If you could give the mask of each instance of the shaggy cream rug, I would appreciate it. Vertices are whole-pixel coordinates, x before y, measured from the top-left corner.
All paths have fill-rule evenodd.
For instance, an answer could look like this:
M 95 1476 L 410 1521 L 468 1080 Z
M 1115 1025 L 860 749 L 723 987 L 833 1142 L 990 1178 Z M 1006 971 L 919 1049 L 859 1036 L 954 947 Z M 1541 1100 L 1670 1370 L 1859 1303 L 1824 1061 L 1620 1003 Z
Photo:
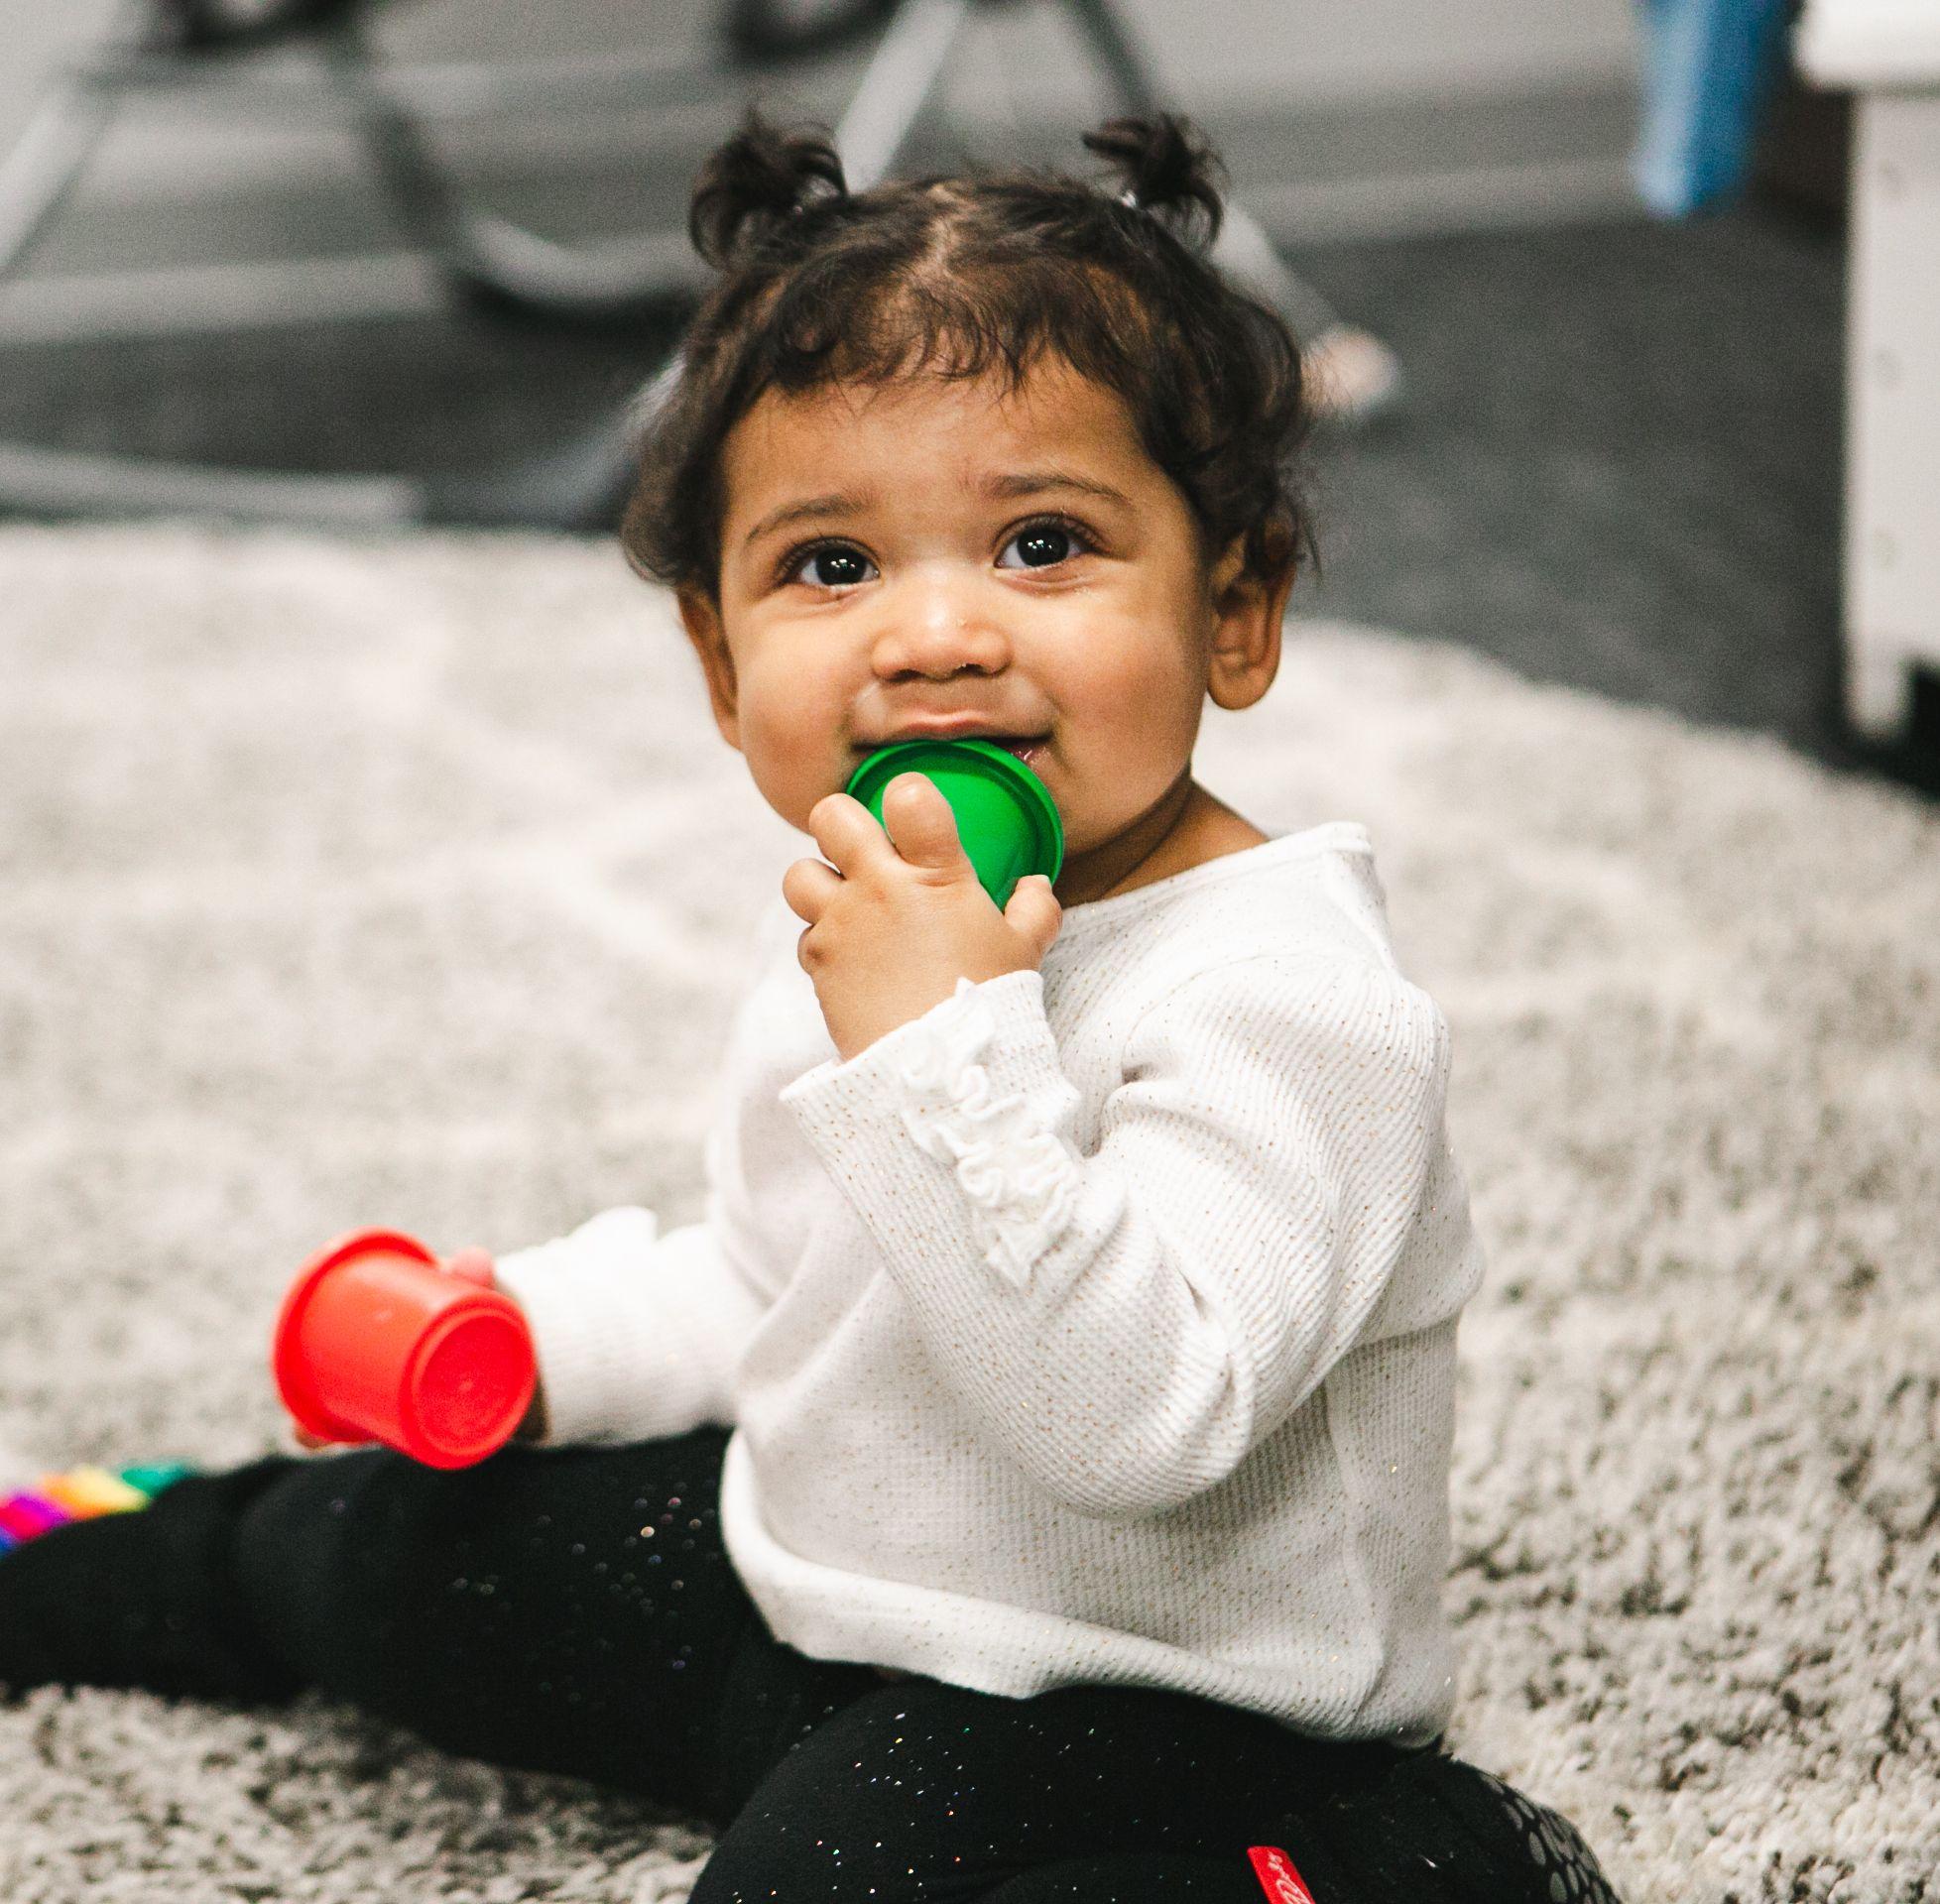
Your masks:
M 1458 1052 L 1453 1116 L 1493 1265 L 1465 1321 L 1450 1606 L 1467 1647 L 1452 1746 L 1576 1819 L 1631 1904 L 1929 1898 L 1940 1863 L 1940 814 L 1895 791 L 1833 776 L 1769 744 L 1528 684 L 1461 653 L 1368 632 L 1295 623 L 1273 692 L 1243 716 L 1208 710 L 1201 777 L 1263 825 L 1360 817 L 1373 831 L 1404 961 L 1449 1012 Z M 17 1468 L 172 1457 L 226 1464 L 282 1443 L 265 1342 L 286 1279 L 322 1239 L 381 1221 L 447 1247 L 534 1242 L 622 1200 L 693 1219 L 718 1041 L 749 958 L 747 921 L 810 842 L 772 815 L 711 724 L 696 669 L 667 610 L 608 546 L 512 536 L 356 542 L 168 528 L 0 531 L 0 1439 Z M 683 1899 L 709 1842 L 691 1823 L 586 1787 L 452 1761 L 315 1699 L 274 1715 L 44 1689 L 0 1714 L 0 1897 L 10 1904 L 128 1900 Z

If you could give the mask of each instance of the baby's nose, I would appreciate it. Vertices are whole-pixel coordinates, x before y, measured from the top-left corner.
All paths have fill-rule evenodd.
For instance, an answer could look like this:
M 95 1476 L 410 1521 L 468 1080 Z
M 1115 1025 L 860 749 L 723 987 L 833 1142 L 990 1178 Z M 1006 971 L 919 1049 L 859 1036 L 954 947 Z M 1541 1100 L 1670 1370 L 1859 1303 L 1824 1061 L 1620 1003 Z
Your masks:
M 941 679 L 971 666 L 990 673 L 1007 665 L 1011 654 L 1010 637 L 969 590 L 942 583 L 911 594 L 897 604 L 885 603 L 885 624 L 876 644 L 876 666 L 880 675 L 914 673 Z
M 1012 639 L 989 621 L 966 615 L 918 615 L 884 629 L 875 646 L 875 671 L 886 679 L 899 674 L 921 674 L 930 680 L 943 680 L 966 669 L 977 669 L 990 674 L 1009 665 Z

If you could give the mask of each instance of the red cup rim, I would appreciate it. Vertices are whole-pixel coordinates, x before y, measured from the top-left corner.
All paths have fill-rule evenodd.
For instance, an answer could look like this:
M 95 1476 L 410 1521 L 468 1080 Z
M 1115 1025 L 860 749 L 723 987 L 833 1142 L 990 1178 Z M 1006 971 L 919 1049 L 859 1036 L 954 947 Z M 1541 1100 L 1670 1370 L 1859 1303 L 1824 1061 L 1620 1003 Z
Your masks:
M 486 1300 L 443 1315 L 420 1339 L 404 1373 L 403 1393 L 411 1394 L 424 1368 L 452 1333 L 488 1318 L 512 1333 L 530 1337 L 517 1306 L 502 1292 L 481 1290 L 476 1292 Z M 422 1431 L 419 1409 L 404 1410 L 407 1438 L 402 1450 L 429 1467 L 468 1466 L 497 1450 L 506 1438 L 502 1430 L 464 1440 L 438 1440 Z M 530 1404 L 538 1379 L 534 1363 L 510 1423 L 514 1429 Z
M 276 1323 L 273 1353 L 273 1371 L 285 1406 L 299 1426 L 318 1438 L 356 1443 L 369 1440 L 367 1431 L 330 1414 L 303 1378 L 302 1361 L 295 1353 L 300 1316 L 323 1277 L 348 1260 L 371 1254 L 399 1255 L 434 1267 L 438 1258 L 417 1239 L 398 1232 L 371 1230 L 351 1234 L 328 1247 L 305 1266 L 287 1292 Z

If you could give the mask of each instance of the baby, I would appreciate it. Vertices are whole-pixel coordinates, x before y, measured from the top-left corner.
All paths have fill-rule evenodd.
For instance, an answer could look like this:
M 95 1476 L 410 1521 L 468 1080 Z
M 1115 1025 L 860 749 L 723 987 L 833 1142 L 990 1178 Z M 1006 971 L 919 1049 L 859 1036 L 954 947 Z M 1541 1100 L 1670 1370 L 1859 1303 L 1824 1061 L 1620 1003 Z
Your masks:
M 851 196 L 827 142 L 749 123 L 707 166 L 691 229 L 720 276 L 691 328 L 623 532 L 635 564 L 672 589 L 719 726 L 769 804 L 821 849 L 785 870 L 732 1029 L 700 1222 L 662 1234 L 651 1212 L 620 1208 L 496 1267 L 533 1327 L 543 1386 L 520 1442 L 473 1469 L 442 1474 L 384 1449 L 263 1461 L 176 1483 L 149 1509 L 62 1526 L 0 1560 L 0 1683 L 88 1683 L 253 1702 L 319 1687 L 461 1754 L 599 1780 L 701 1817 L 721 1832 L 694 1904 L 1318 1899 L 1318 1904 L 1599 1904 L 1613 1895 L 1570 1825 L 1443 1748 L 1458 1654 L 1442 1609 L 1458 1319 L 1483 1270 L 1444 1122 L 1450 1040 L 1437 1007 L 1397 971 L 1366 831 L 1350 821 L 1264 832 L 1194 780 L 1191 756 L 1204 702 L 1242 711 L 1269 692 L 1309 524 L 1291 471 L 1306 419 L 1298 353 L 1277 316 L 1218 278 L 1203 252 L 1221 211 L 1209 155 L 1179 120 L 1118 121 L 1086 140 L 1116 182 L 1025 174 L 899 182 Z M 879 820 L 842 788 L 872 751 L 921 735 L 990 736 L 1030 764 L 1061 813 L 1067 857 L 997 908 L 963 853 L 949 803 L 919 774 L 892 782 Z

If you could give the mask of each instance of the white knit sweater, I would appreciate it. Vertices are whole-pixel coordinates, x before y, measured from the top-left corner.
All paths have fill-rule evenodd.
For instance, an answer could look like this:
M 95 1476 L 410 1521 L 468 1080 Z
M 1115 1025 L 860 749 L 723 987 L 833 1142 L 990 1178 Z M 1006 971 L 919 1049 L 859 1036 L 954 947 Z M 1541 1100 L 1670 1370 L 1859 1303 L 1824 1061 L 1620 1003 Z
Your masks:
M 1042 967 L 972 985 L 841 1062 L 794 949 L 802 924 L 779 897 L 761 921 L 762 962 L 728 1039 L 720 1111 L 707 1134 L 705 1220 L 662 1234 L 645 1209 L 610 1210 L 559 1241 L 503 1257 L 499 1277 L 531 1317 L 555 1441 L 623 1442 L 732 1425 L 719 1503 L 728 1554 L 774 1634 L 807 1654 L 912 1671 L 1010 1697 L 1082 1681 L 1179 1689 L 1326 1736 L 1432 1739 L 1450 1715 L 1456 1648 L 1442 1609 L 1458 1316 L 1483 1272 L 1464 1186 L 1444 1133 L 1449 1037 L 1438 1008 L 1397 973 L 1366 831 L 1342 821 L 1273 839 L 1122 895 L 1068 908 Z

